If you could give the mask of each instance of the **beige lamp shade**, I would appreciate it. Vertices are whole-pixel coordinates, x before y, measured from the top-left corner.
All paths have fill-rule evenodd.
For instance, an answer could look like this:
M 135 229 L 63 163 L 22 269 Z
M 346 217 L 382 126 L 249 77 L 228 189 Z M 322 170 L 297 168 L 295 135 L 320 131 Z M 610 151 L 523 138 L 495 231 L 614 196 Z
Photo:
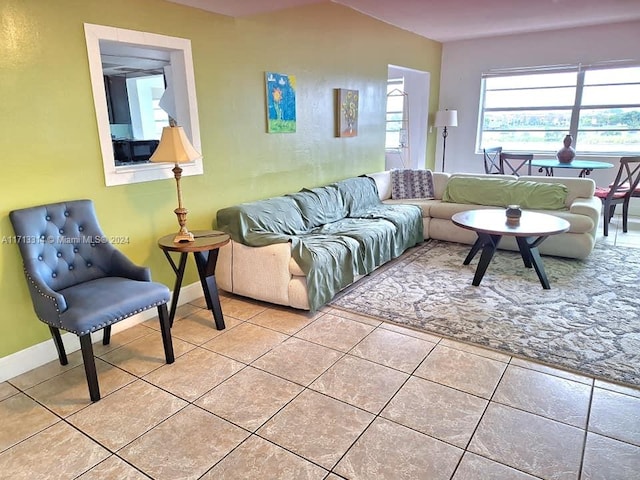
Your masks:
M 159 145 L 149 160 L 152 162 L 161 163 L 165 162 L 170 163 L 187 163 L 198 159 L 203 156 L 196 151 L 188 139 L 182 127 L 177 126 L 173 127 L 164 127 Z
M 457 110 L 443 110 L 441 111 L 437 111 L 435 118 L 434 127 L 454 127 L 458 125 L 457 116 Z

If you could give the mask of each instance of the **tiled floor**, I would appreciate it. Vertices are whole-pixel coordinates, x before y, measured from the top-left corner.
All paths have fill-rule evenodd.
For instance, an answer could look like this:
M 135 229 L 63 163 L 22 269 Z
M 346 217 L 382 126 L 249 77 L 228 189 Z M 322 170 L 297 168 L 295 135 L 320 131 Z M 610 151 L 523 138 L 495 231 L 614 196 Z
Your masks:
M 640 479 L 640 390 L 623 387 L 329 308 L 314 315 L 226 296 L 223 301 L 227 330 L 217 332 L 202 300 L 182 306 L 173 329 L 176 363 L 164 366 L 160 336 L 156 323 L 150 321 L 114 335 L 110 346 L 95 345 L 103 400 L 90 404 L 79 351 L 73 354 L 67 367 L 52 363 L 0 384 L 0 478 L 5 479 L 232 479 L 451 479 L 455 480 L 488 479 Z M 628 234 L 617 233 L 615 223 L 606 242 L 640 247 L 640 220 L 633 220 Z

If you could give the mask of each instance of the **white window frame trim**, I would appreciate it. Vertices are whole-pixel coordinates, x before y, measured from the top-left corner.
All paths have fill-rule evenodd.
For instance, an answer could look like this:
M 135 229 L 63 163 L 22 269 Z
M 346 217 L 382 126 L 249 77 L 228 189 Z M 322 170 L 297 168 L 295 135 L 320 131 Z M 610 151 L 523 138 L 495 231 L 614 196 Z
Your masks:
M 579 113 L 583 108 L 590 108 L 582 104 L 582 97 L 584 86 L 585 74 L 587 70 L 612 69 L 631 67 L 640 67 L 640 62 L 636 60 L 622 60 L 620 61 L 612 61 L 593 64 L 569 64 L 494 70 L 482 74 L 480 104 L 476 136 L 476 153 L 481 154 L 482 150 L 481 146 L 482 140 L 485 109 L 485 94 L 486 90 L 485 79 L 499 77 L 551 73 L 576 73 L 576 92 L 573 106 L 569 108 L 564 106 L 560 107 L 549 106 L 543 107 L 500 109 L 504 110 L 549 110 L 554 109 L 567 110 L 571 112 L 571 119 L 568 133 L 578 139 Z M 579 154 L 585 157 L 611 157 L 623 155 L 631 155 L 627 152 L 596 152 L 586 151 Z M 614 105 L 618 108 L 625 108 L 636 104 Z M 551 152 L 543 151 L 536 151 L 535 154 L 546 154 Z
M 114 156 L 103 76 L 100 47 L 100 39 L 169 51 L 173 77 L 176 102 L 177 117 L 196 150 L 202 152 L 201 145 L 191 43 L 189 39 L 85 23 L 84 26 L 91 82 L 106 185 L 111 186 L 144 182 L 163 179 L 174 178 L 173 165 L 166 163 L 154 163 L 126 166 L 115 166 Z M 204 173 L 202 158 L 193 162 L 181 165 L 183 169 L 183 176 L 199 175 Z

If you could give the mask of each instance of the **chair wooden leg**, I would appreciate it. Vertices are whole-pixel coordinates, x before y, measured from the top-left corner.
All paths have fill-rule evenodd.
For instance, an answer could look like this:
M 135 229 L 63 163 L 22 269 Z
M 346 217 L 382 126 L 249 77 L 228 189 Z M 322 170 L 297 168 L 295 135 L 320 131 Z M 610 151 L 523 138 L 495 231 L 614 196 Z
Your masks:
M 163 305 L 158 306 L 158 313 L 161 330 L 164 349 L 165 353 L 166 363 L 169 364 L 173 363 L 175 361 L 171 334 L 171 330 L 167 305 L 163 303 Z
M 80 341 L 84 365 L 89 391 L 91 400 L 95 402 L 101 399 L 97 376 L 95 361 L 92 344 L 91 334 L 87 334 L 79 337 Z
M 55 344 L 59 359 L 61 365 L 67 365 L 68 361 L 65 350 L 64 345 L 62 341 L 59 329 L 53 326 L 49 326 L 50 331 Z
M 625 234 L 628 230 L 628 214 L 629 204 L 629 200 L 627 197 L 623 203 L 623 212 L 622 216 L 623 220 L 623 231 Z
M 107 325 L 103 330 L 103 345 L 109 345 L 110 341 L 111 329 L 111 325 Z

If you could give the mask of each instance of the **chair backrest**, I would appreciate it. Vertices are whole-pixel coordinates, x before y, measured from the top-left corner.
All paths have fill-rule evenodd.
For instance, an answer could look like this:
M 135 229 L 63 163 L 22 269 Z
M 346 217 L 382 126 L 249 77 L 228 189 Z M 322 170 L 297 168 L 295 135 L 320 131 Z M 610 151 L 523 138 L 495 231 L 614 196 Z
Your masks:
M 107 276 L 112 269 L 113 252 L 117 250 L 108 242 L 98 223 L 92 200 L 76 200 L 39 206 L 12 211 L 9 215 L 23 260 L 25 271 L 28 275 L 39 279 L 53 290 L 57 291 L 90 280 Z
M 502 151 L 502 146 L 497 147 L 487 148 L 483 149 L 484 161 L 484 168 L 486 174 L 504 174 L 500 160 L 500 155 Z
M 527 174 L 530 174 L 531 162 L 533 159 L 533 154 L 519 154 L 503 152 L 500 155 L 501 168 L 505 174 L 512 174 L 520 177 L 520 170 L 527 165 Z
M 634 157 L 620 157 L 620 166 L 614 181 L 610 185 L 607 198 L 623 198 L 626 196 L 640 196 L 640 156 Z M 623 193 L 626 195 L 621 195 Z

